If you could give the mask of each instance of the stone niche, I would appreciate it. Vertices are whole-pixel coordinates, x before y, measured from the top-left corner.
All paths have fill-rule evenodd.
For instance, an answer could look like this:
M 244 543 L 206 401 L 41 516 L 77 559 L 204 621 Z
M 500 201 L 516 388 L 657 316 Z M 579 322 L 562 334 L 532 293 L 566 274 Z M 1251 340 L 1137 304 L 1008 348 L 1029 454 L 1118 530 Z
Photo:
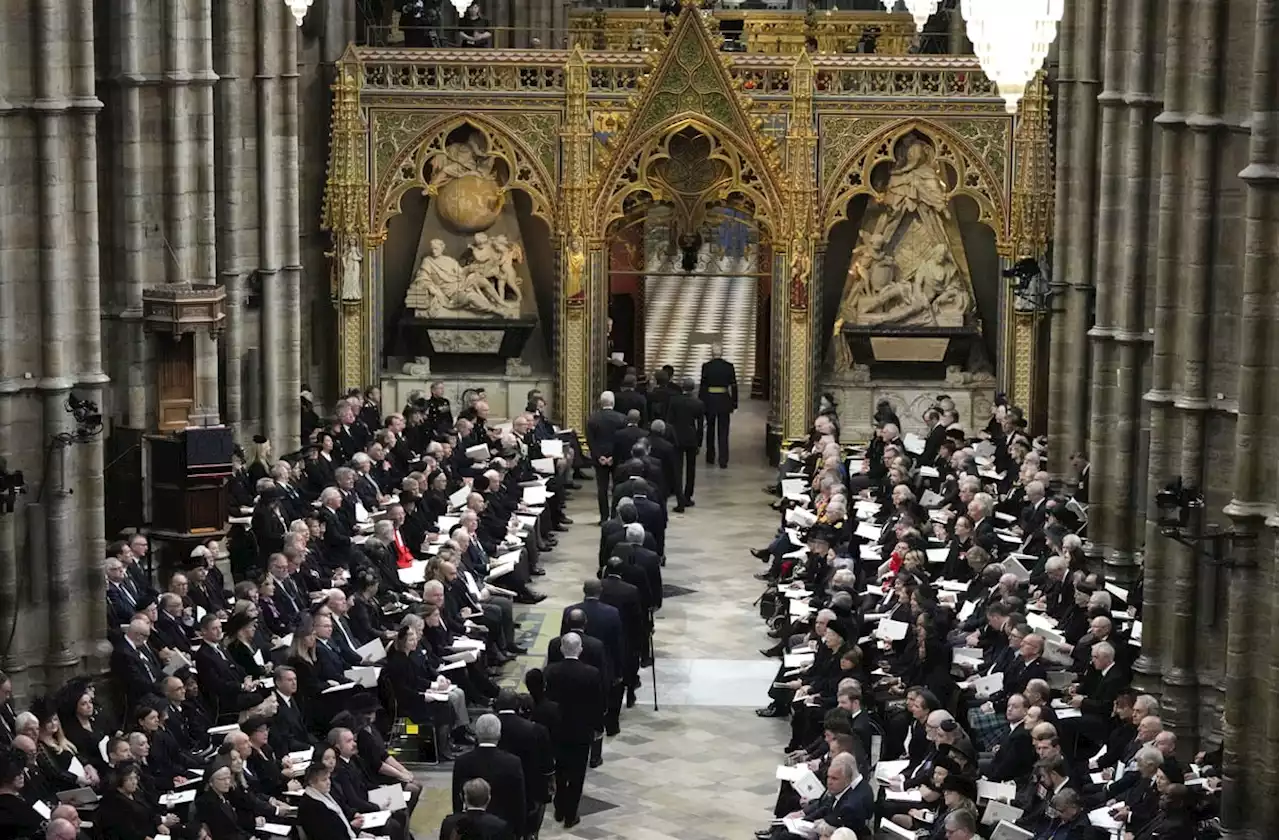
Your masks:
M 960 423 L 968 432 L 984 428 L 991 416 L 996 386 L 995 378 L 989 375 L 965 373 L 958 368 L 948 368 L 946 380 L 928 381 L 917 379 L 870 379 L 861 368 L 842 375 L 827 374 L 820 382 L 820 392 L 831 392 L 837 401 L 843 441 L 850 442 L 868 439 L 874 429 L 872 420 L 877 402 L 882 399 L 888 400 L 901 420 L 901 433 L 927 434 L 927 428 L 922 415 L 942 395 L 950 396 L 955 404 Z

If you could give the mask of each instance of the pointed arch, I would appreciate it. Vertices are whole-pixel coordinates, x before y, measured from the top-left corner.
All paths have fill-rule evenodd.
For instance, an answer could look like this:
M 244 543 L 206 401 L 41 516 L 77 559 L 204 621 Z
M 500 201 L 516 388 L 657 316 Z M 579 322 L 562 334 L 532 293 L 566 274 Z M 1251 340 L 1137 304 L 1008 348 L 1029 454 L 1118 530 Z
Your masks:
M 403 196 L 413 189 L 427 190 L 426 165 L 432 154 L 442 150 L 448 136 L 459 128 L 469 126 L 482 133 L 488 142 L 488 153 L 504 161 L 508 174 L 503 191 L 521 190 L 530 197 L 532 214 L 541 218 L 551 227 L 555 224 L 556 179 L 547 172 L 534 151 L 505 125 L 483 113 L 467 112 L 437 116 L 407 112 L 405 121 L 386 132 L 375 132 L 374 158 L 380 162 L 372 195 L 373 231 L 385 236 L 389 220 L 400 213 Z
M 963 194 L 974 200 L 979 209 L 978 221 L 992 229 L 1000 246 L 1008 240 L 1009 218 L 1004 187 L 977 151 L 953 130 L 932 120 L 913 118 L 894 122 L 878 130 L 859 145 L 839 164 L 825 189 L 819 209 L 820 229 L 824 237 L 839 222 L 847 219 L 848 205 L 860 193 L 879 198 L 871 179 L 873 169 L 882 163 L 893 163 L 895 146 L 900 139 L 913 132 L 919 132 L 934 144 L 937 162 L 947 164 L 956 174 L 956 184 L 948 189 L 947 200 Z
M 588 205 L 590 231 L 593 238 L 602 238 L 613 222 L 626 216 L 626 198 L 646 193 L 656 200 L 665 200 L 660 181 L 649 177 L 651 167 L 669 158 L 668 146 L 673 137 L 689 128 L 711 140 L 710 159 L 720 161 L 728 167 L 728 176 L 720 180 L 709 198 L 729 202 L 735 195 L 750 201 L 755 211 L 755 221 L 763 235 L 776 241 L 782 240 L 785 217 L 781 192 L 769 168 L 752 139 L 739 137 L 724 126 L 702 114 L 686 112 L 668 118 L 634 137 L 611 158 L 599 178 L 597 190 Z

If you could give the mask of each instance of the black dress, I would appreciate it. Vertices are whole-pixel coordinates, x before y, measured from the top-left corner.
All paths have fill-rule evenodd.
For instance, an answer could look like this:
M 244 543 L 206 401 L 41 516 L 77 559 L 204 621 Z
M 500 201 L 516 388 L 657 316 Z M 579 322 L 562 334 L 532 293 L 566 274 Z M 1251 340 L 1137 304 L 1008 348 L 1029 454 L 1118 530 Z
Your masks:
M 106 792 L 100 801 L 94 819 L 102 840 L 144 840 L 155 835 L 160 821 L 151 806 L 142 800 L 140 794 L 136 794 L 132 799 L 114 789 Z
M 212 790 L 207 789 L 194 800 L 195 823 L 207 826 L 212 840 L 247 840 L 251 835 L 243 826 L 239 814 L 230 802 Z
M 266 665 L 268 661 L 264 651 L 257 651 L 262 658 L 262 665 L 254 656 L 255 652 L 251 647 L 237 639 L 227 644 L 227 652 L 230 658 L 249 676 L 258 679 L 268 676 L 268 671 Z

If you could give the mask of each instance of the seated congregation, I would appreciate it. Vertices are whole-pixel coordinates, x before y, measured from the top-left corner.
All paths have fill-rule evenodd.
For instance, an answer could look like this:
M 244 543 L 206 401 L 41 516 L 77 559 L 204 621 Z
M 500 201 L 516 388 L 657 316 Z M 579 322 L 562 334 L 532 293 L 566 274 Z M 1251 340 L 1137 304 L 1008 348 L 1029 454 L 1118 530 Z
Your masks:
M 900 422 L 886 402 L 879 405 L 867 445 L 841 446 L 841 425 L 828 398 L 808 437 L 786 451 L 772 493 L 780 521 L 768 546 L 750 552 L 765 565 L 756 576 L 768 586 L 759 603 L 773 645 L 760 653 L 781 659 L 761 717 L 790 719 L 773 822 L 756 833 L 772 840 L 845 836 L 940 840 L 985 838 L 1049 840 L 1191 838 L 1215 836 L 1222 751 L 1180 760 L 1175 735 L 1162 729 L 1159 701 L 1132 688 L 1130 674 L 1142 633 L 1141 592 L 1105 579 L 1086 565 L 1087 463 L 1074 457 L 1075 492 L 1052 496 L 1043 440 L 1030 440 L 1018 408 L 998 404 L 987 427 L 972 434 L 959 426 L 953 403 L 942 395 L 926 414 L 927 436 L 900 435 Z

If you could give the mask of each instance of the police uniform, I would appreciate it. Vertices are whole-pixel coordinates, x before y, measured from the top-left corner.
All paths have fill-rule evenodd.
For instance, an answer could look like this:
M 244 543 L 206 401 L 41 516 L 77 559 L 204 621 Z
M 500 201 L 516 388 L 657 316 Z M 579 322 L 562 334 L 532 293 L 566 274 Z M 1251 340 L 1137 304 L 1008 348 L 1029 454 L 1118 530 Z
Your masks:
M 738 408 L 738 389 L 734 365 L 722 358 L 716 357 L 703 364 L 701 370 L 699 398 L 706 408 L 706 461 L 709 465 L 717 461 L 722 468 L 727 467 L 730 413 Z

